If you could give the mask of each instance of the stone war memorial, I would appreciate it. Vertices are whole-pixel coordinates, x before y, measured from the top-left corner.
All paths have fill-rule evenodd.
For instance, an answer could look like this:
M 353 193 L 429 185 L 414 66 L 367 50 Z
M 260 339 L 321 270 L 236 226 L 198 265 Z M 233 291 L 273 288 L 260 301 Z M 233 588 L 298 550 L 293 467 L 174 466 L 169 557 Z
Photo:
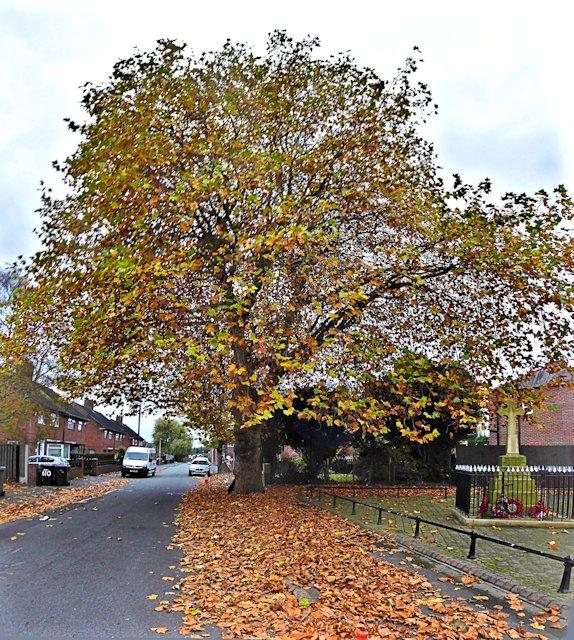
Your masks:
M 508 429 L 506 453 L 499 458 L 499 469 L 495 478 L 491 483 L 489 494 L 490 504 L 496 504 L 499 496 L 503 496 L 507 500 L 505 504 L 510 511 L 520 510 L 522 504 L 522 512 L 528 510 L 537 503 L 536 484 L 528 467 L 526 456 L 520 454 L 519 439 L 518 416 L 523 415 L 525 411 L 518 407 L 514 401 L 510 401 L 498 411 L 500 415 L 508 418 Z
M 518 419 L 525 411 L 513 400 L 509 400 L 497 413 L 507 419 L 507 440 L 505 453 L 499 457 L 498 465 L 458 465 L 456 469 L 456 517 L 466 523 L 475 526 L 492 525 L 494 519 L 500 525 L 555 526 L 558 522 L 565 527 L 574 527 L 574 468 L 566 466 L 529 465 L 526 456 L 521 454 Z

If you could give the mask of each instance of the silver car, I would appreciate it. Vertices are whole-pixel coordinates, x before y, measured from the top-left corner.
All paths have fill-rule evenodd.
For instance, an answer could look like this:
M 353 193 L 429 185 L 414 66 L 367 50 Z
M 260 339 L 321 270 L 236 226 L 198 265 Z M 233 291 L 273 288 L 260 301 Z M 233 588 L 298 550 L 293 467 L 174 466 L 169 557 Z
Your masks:
M 188 472 L 189 476 L 199 475 L 201 476 L 210 475 L 211 463 L 209 459 L 205 457 L 195 457 L 190 463 Z

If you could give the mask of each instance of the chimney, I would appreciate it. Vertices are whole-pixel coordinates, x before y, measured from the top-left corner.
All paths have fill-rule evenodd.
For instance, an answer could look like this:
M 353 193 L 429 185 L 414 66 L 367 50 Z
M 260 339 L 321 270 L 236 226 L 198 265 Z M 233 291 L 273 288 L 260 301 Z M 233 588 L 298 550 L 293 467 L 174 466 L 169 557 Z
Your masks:
M 85 399 L 83 403 L 83 405 L 84 407 L 89 409 L 92 410 L 94 409 L 94 401 L 90 399 Z
M 121 424 L 123 424 L 123 414 L 118 414 L 115 419 L 115 420 Z

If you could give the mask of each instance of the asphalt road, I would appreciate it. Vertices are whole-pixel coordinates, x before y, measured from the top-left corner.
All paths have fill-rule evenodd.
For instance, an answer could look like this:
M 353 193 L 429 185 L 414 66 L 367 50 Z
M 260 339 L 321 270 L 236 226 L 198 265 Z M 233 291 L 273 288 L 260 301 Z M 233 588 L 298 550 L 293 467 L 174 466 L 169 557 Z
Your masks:
M 52 516 L 55 520 L 22 520 L 0 526 L 0 640 L 53 639 L 124 640 L 166 637 L 181 637 L 177 632 L 181 620 L 179 615 L 153 611 L 161 599 L 170 599 L 165 594 L 178 579 L 178 572 L 169 565 L 179 567 L 180 552 L 176 549 L 166 549 L 175 530 L 173 521 L 176 508 L 183 495 L 199 481 L 187 475 L 187 464 L 159 466 L 157 477 L 132 479 L 125 487 Z M 166 626 L 171 631 L 160 637 L 150 628 Z M 156 602 L 148 600 L 147 595 L 158 594 Z M 165 576 L 174 576 L 174 582 L 161 580 Z M 10 537 L 22 533 L 14 542 Z

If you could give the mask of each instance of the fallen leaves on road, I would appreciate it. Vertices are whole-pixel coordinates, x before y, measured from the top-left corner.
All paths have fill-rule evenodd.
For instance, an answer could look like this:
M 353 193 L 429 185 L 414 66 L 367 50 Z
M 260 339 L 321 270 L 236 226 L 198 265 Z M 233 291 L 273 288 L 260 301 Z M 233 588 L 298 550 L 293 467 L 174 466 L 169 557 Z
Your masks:
M 445 596 L 423 576 L 405 567 L 397 567 L 374 557 L 378 536 L 329 512 L 298 505 L 295 488 L 271 488 L 266 493 L 247 496 L 228 496 L 223 486 L 210 486 L 191 491 L 183 500 L 178 520 L 179 530 L 173 541 L 183 549 L 182 569 L 191 574 L 182 581 L 180 594 L 162 610 L 180 611 L 184 617 L 180 634 L 195 637 L 210 623 L 222 627 L 225 638 L 241 638 L 291 640 L 349 640 L 359 628 L 368 630 L 370 640 L 401 640 L 427 638 L 442 640 L 502 640 L 510 629 L 507 614 L 499 609 L 478 610 L 460 598 Z M 294 591 L 316 590 L 321 595 L 316 603 L 304 598 L 304 605 Z M 520 638 L 542 637 L 520 629 Z
M 159 634 L 163 634 L 167 633 L 168 629 L 167 627 L 155 627 L 150 629 L 152 630 L 150 631 L 154 631 L 154 632 Z
M 68 488 L 55 488 L 49 493 L 19 502 L 3 504 L 0 513 L 0 524 L 23 518 L 29 518 L 38 516 L 46 512 L 59 509 L 81 500 L 99 497 L 125 484 L 130 481 L 123 479 L 115 479 L 86 487 Z
M 515 611 L 519 612 L 523 611 L 524 607 L 520 599 L 517 595 L 512 594 L 508 594 L 505 598 L 508 602 L 511 609 Z

